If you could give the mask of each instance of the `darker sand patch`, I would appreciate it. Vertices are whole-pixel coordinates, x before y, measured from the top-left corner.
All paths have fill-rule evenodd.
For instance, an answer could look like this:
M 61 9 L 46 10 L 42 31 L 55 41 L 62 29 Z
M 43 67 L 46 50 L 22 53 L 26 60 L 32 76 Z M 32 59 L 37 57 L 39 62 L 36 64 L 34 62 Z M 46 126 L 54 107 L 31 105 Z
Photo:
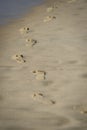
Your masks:
M 81 78 L 86 79 L 87 79 L 87 73 L 85 73 L 81 75 L 80 74 Z
M 81 14 L 77 13 L 73 13 L 74 16 L 79 16 Z
M 53 81 L 49 80 L 47 81 L 42 81 L 42 85 L 45 86 L 49 86 L 53 84 Z
M 3 99 L 2 95 L 0 95 L 0 101 L 4 100 Z
M 76 60 L 71 60 L 66 62 L 68 63 L 66 64 L 77 64 L 79 62 Z

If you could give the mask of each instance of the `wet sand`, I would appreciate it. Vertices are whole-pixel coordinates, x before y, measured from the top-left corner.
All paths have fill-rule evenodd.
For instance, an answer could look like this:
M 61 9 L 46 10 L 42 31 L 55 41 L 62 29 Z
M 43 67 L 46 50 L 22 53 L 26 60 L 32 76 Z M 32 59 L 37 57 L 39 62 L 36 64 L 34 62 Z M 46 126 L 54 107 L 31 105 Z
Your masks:
M 32 13 L 28 15 L 5 26 L 0 29 L 0 91 L 0 130 L 87 130 L 87 1 L 85 0 L 55 0 L 51 1 L 32 10 Z

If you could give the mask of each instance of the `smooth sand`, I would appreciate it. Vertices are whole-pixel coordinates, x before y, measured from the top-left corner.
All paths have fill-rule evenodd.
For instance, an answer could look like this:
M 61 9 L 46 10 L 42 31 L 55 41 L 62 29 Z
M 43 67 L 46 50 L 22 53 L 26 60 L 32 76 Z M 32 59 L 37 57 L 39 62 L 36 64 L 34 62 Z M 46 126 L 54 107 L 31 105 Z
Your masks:
M 49 0 L 47 4 L 42 5 L 33 10 L 31 14 L 27 15 L 19 20 L 16 20 L 10 24 L 0 28 L 0 130 L 87 130 L 87 0 L 63 0 L 51 1 Z

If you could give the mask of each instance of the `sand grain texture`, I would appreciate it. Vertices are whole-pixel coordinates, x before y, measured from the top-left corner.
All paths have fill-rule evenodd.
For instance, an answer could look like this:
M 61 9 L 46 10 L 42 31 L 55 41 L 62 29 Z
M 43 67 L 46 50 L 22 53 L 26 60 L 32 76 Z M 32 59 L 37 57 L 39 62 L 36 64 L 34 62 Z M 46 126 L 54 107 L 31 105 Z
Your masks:
M 87 130 L 87 0 L 56 0 L 50 1 L 40 6 L 33 10 L 31 14 L 27 15 L 24 17 L 5 26 L 0 28 L 0 130 Z M 30 42 L 31 46 L 37 41 L 37 43 L 32 47 L 25 46 L 26 44 L 26 39 L 28 39 L 31 38 Z M 55 17 L 55 19 L 52 19 L 48 22 L 42 22 L 48 16 Z M 18 65 L 18 60 L 26 60 L 26 62 Z M 11 57 L 15 55 L 14 54 L 18 55 L 14 61 Z M 36 41 L 31 41 L 34 39 Z

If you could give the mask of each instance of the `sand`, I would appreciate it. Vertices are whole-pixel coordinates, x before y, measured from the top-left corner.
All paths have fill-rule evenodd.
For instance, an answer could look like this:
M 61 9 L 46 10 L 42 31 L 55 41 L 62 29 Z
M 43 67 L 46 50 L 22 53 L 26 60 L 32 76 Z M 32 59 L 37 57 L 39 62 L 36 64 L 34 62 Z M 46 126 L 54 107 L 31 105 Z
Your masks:
M 23 17 L 18 20 L 13 21 L 9 24 L 3 27 L 0 27 L 0 130 L 87 130 L 87 0 L 56 0 L 50 1 L 32 10 L 32 12 Z

